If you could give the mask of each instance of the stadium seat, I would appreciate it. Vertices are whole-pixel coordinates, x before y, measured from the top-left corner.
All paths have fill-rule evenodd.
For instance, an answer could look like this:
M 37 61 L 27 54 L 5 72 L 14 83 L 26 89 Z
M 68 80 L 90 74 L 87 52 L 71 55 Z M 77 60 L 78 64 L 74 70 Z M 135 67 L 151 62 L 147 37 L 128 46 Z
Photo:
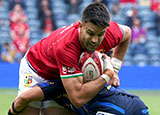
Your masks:
M 152 29 L 156 27 L 154 26 L 156 26 L 154 22 L 143 21 L 141 25 L 143 26 L 141 27 L 148 29 Z
M 9 33 L 10 29 L 9 24 L 8 26 L 4 25 L 2 26 L 0 26 L 0 30 L 3 31 L 5 31 Z
M 31 12 L 33 13 L 29 13 L 27 12 L 26 14 L 28 19 L 30 20 L 31 19 L 37 19 L 38 18 L 38 14 L 36 13 Z
M 34 6 L 34 8 L 37 4 L 37 0 L 25 0 L 25 4 L 27 7 L 30 6 Z
M 67 7 L 67 6 L 64 2 L 58 1 L 57 2 L 53 2 L 52 5 L 53 10 L 54 9 L 61 8 L 62 9 L 66 9 Z
M 121 6 L 122 13 L 125 14 L 129 11 L 133 9 L 134 5 L 131 3 L 125 3 L 125 4 Z
M 66 20 L 67 16 L 65 12 L 61 13 L 57 13 L 53 15 L 55 16 L 53 18 L 56 20 Z
M 40 30 L 39 26 L 33 26 L 35 25 L 31 26 L 30 24 L 30 31 L 32 32 L 36 32 L 40 31 Z
M 80 20 L 80 18 L 78 14 L 69 14 L 67 17 L 67 23 L 70 24 L 74 23 L 75 22 Z
M 119 24 L 125 24 L 125 18 L 122 18 L 122 16 L 118 14 L 113 16 L 112 16 L 111 20 L 112 20 L 118 23 Z
M 0 15 L 0 19 L 7 19 L 8 21 L 9 17 L 9 12 L 1 12 Z
M 33 39 L 34 39 L 40 40 L 41 38 L 40 39 L 40 35 L 41 37 L 40 32 L 31 32 L 30 38 Z
M 62 8 L 55 8 L 57 9 L 53 8 L 52 11 L 54 15 L 61 14 L 66 15 L 67 14 L 67 10 Z
M 133 64 L 132 56 L 131 55 L 127 53 L 124 58 L 123 61 L 123 65 L 128 66 L 134 65 Z
M 135 65 L 141 66 L 145 66 L 149 65 L 149 61 L 147 55 L 141 54 L 135 54 L 137 55 L 133 56 L 133 60 Z
M 30 19 L 29 21 L 28 19 L 28 24 L 31 26 L 40 26 L 40 21 L 36 19 Z
M 58 28 L 69 25 L 66 21 L 67 20 L 57 20 L 56 23 L 57 28 Z
M 25 9 L 26 13 L 33 13 L 38 14 L 38 12 L 37 8 L 36 8 L 32 6 L 29 6 Z
M 8 12 L 8 9 L 7 8 L 3 6 L 4 7 L 0 7 L 0 12 Z

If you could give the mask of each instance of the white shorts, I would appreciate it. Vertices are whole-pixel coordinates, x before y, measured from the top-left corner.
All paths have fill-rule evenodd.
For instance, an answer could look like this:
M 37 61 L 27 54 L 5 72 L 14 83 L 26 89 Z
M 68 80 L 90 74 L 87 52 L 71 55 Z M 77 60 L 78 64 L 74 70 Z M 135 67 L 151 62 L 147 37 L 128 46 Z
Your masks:
M 38 74 L 35 73 L 37 72 L 34 72 L 33 68 L 29 63 L 26 57 L 23 57 L 20 64 L 19 75 L 19 88 L 18 95 L 19 95 L 23 92 L 29 89 L 33 86 L 38 83 L 44 83 L 48 81 L 49 80 L 46 80 L 38 75 Z M 54 101 L 52 100 L 48 100 L 50 101 L 34 101 L 28 104 L 31 106 L 37 108 L 41 108 L 54 107 L 65 108 L 61 106 Z

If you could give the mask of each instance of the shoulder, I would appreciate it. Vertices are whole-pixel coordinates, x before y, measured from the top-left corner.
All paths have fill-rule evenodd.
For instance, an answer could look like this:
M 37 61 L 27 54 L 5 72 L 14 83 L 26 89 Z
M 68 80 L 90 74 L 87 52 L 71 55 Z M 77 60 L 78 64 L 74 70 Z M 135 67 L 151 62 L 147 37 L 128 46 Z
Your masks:
M 117 25 L 122 29 L 123 33 L 123 40 L 121 41 L 124 41 L 128 39 L 130 39 L 131 35 L 131 28 L 128 26 L 120 24 Z
M 113 39 L 116 40 L 120 40 L 120 42 L 123 37 L 123 33 L 121 29 L 117 23 L 113 21 L 110 21 L 110 26 L 107 28 L 105 36 L 105 39 L 109 39 L 109 40 Z
M 107 28 L 106 33 L 110 33 L 114 35 L 117 35 L 122 34 L 121 29 L 118 23 L 114 22 L 115 21 L 110 21 L 110 26 Z

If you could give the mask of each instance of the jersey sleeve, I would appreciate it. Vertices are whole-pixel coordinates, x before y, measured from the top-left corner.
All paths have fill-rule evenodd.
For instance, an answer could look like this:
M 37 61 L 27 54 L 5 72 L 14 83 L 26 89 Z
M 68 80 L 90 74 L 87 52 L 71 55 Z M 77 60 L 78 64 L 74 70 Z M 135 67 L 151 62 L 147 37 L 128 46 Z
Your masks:
M 62 79 L 76 77 L 83 76 L 83 74 L 79 67 L 78 66 L 79 62 L 79 58 L 77 54 L 73 55 L 75 54 L 72 52 L 67 53 L 65 52 L 58 52 L 57 57 L 58 66 L 59 68 L 60 76 Z
M 63 42 L 59 45 L 57 45 L 56 50 L 56 59 L 58 66 L 60 74 L 60 76 L 62 79 L 76 77 L 83 76 L 82 73 L 82 72 L 78 65 L 79 65 L 79 61 L 81 50 L 81 49 L 78 38 L 77 36 L 78 36 L 77 32 L 74 32 L 74 34 L 68 35 L 70 37 L 66 37 Z
M 121 41 L 123 37 L 123 32 L 120 28 L 116 22 L 111 21 L 110 24 L 110 25 L 107 29 L 105 35 L 105 37 L 101 44 L 98 48 L 99 51 L 102 52 L 106 53 L 119 44 L 120 44 Z

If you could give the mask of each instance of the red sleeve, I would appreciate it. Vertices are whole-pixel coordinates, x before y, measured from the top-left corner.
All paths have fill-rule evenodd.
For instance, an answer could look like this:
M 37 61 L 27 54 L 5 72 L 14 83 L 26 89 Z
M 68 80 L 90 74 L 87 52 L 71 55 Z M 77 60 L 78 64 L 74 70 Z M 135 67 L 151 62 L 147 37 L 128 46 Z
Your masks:
M 58 65 L 60 73 L 61 78 L 63 79 L 64 78 L 68 78 L 82 76 L 82 72 L 78 66 L 79 62 L 79 56 L 80 58 L 79 52 L 75 52 L 75 50 L 71 51 L 67 52 L 69 51 L 64 51 L 64 50 L 62 51 L 57 51 L 57 55 L 56 58 Z
M 121 41 L 123 37 L 123 34 L 120 28 L 116 22 L 111 21 L 110 24 L 111 25 L 107 28 L 106 32 L 105 37 L 101 44 L 98 48 L 97 51 L 98 49 L 101 53 L 102 52 L 106 53 L 107 52 L 119 44 L 120 44 Z
M 74 30 L 76 31 L 70 32 L 66 35 L 69 35 L 65 37 L 64 42 L 63 42 L 58 45 L 57 46 L 55 50 L 56 50 L 56 58 L 60 72 L 60 75 L 62 79 L 65 78 L 75 77 L 82 76 L 82 72 L 78 66 L 79 62 L 80 55 L 81 51 L 81 49 L 78 37 L 78 29 Z

